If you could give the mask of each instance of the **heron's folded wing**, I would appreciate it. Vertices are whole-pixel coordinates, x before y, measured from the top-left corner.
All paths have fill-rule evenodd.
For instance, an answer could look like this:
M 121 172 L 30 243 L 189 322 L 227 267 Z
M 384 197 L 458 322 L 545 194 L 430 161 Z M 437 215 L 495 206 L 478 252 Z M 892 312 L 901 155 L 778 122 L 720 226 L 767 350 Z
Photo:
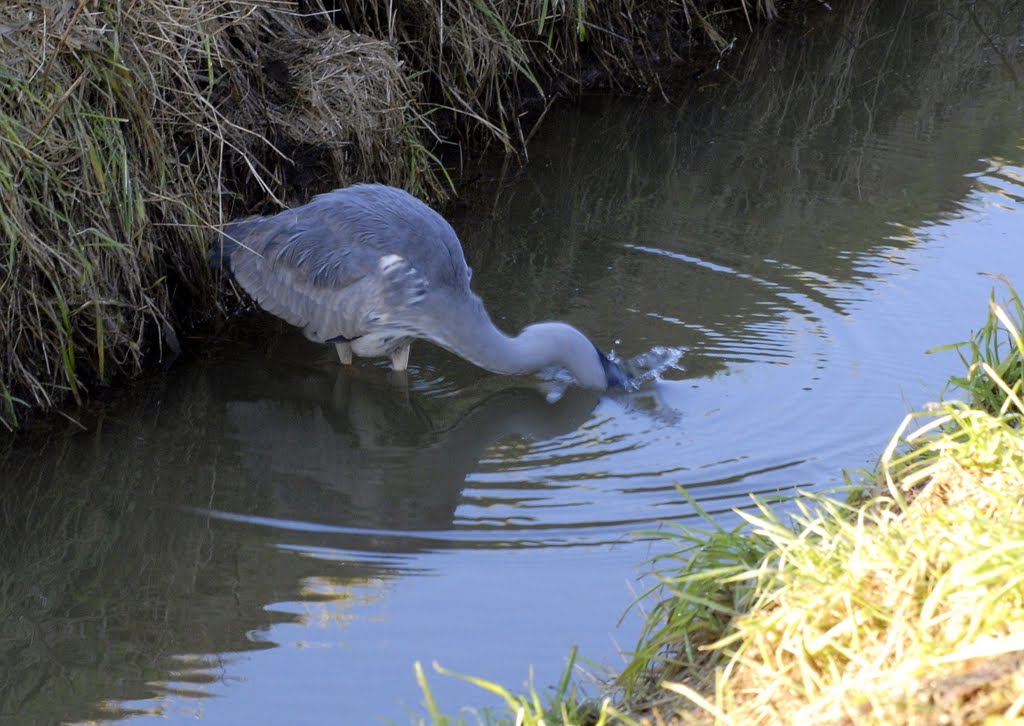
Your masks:
M 224 233 L 237 243 L 230 260 L 232 274 L 262 308 L 301 328 L 311 340 L 324 341 L 340 336 L 350 339 L 363 335 L 382 325 L 401 322 L 401 307 L 422 298 L 426 285 L 417 271 L 398 255 L 381 255 L 379 251 L 355 240 L 340 238 L 338 228 L 299 228 L 293 224 L 282 224 L 279 217 L 253 218 L 228 226 Z

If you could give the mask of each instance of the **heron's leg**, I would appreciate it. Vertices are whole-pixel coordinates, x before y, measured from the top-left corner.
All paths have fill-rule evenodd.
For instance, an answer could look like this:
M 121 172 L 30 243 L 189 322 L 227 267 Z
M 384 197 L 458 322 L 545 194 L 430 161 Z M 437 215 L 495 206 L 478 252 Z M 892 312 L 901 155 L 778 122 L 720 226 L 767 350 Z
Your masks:
M 404 394 L 404 400 L 407 405 L 409 402 L 409 379 L 407 370 L 391 370 L 388 375 L 388 382 L 399 391 Z
M 331 403 L 337 411 L 343 411 L 347 410 L 351 399 L 352 375 L 352 371 L 339 367 L 336 371 L 336 376 L 331 393 Z
M 335 345 L 340 362 L 344 365 L 351 365 L 353 357 L 351 345 L 350 343 L 337 342 Z
M 411 344 L 407 344 L 392 352 L 390 355 L 392 362 L 392 368 L 396 371 L 403 371 L 407 370 L 410 352 Z

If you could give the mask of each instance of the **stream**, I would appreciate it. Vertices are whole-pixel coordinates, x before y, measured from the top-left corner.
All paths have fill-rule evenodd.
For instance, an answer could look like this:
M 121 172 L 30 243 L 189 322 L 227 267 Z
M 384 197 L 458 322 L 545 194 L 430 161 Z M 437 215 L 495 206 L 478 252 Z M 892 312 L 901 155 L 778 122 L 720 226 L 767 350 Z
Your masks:
M 636 391 L 597 395 L 556 381 L 494 376 L 425 343 L 413 344 L 408 377 L 395 376 L 381 360 L 340 369 L 333 350 L 260 313 L 239 318 L 218 340 L 192 341 L 189 359 L 132 387 L 78 426 L 3 450 L 0 504 L 9 550 L 2 559 L 0 719 L 26 724 L 120 720 L 136 723 L 406 724 L 425 714 L 412 665 L 422 661 L 442 709 L 495 705 L 494 695 L 430 669 L 431 662 L 521 691 L 531 678 L 541 692 L 558 680 L 573 645 L 591 672 L 620 669 L 642 623 L 633 601 L 650 583 L 645 562 L 665 545 L 643 533 L 668 522 L 701 524 L 679 486 L 724 525 L 737 522 L 736 508 L 841 486 L 844 472 L 871 468 L 905 414 L 942 395 L 948 377 L 963 370 L 956 353 L 927 351 L 965 338 L 983 323 L 989 294 L 1006 295 L 998 274 L 1024 288 L 1024 6 L 1014 2 L 853 2 L 822 15 L 816 27 L 769 30 L 689 92 L 641 99 L 598 94 L 551 109 L 529 147 L 529 162 L 482 167 L 461 198 L 444 210 L 463 242 L 476 288 L 499 326 L 510 332 L 539 319 L 566 319 L 622 358 L 656 359 L 658 375 Z

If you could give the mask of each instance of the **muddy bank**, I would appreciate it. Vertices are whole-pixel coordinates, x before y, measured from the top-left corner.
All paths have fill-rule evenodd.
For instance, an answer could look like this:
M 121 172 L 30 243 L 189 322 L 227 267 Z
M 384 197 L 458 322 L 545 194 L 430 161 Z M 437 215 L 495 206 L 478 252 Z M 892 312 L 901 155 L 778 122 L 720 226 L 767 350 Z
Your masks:
M 519 113 L 600 83 L 628 91 L 658 91 L 661 74 L 687 60 L 697 64 L 778 13 L 773 0 L 681 3 L 536 3 L 410 2 L 383 13 L 373 3 L 288 1 L 167 3 L 142 0 L 131 2 L 6 3 L 0 14 L 0 125 L 0 221 L 7 248 L 0 262 L 0 423 L 16 429 L 29 413 L 81 402 L 91 391 L 176 355 L 182 331 L 216 315 L 220 285 L 203 262 L 210 230 L 232 216 L 304 201 L 311 195 L 358 180 L 384 181 L 436 200 L 453 193 L 462 149 L 522 149 L 530 130 Z

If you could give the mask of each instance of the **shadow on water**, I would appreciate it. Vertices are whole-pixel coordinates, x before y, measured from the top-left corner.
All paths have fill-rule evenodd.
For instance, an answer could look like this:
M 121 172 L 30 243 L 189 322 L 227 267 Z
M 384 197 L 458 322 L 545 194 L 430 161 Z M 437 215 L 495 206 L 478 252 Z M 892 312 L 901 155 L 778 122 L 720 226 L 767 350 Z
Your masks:
M 510 331 L 537 319 L 566 318 L 627 357 L 664 345 L 684 351 L 680 367 L 640 395 L 608 397 L 492 376 L 427 345 L 415 345 L 409 380 L 395 380 L 370 363 L 340 374 L 332 353 L 265 319 L 237 322 L 238 340 L 142 385 L 79 430 L 9 444 L 0 461 L 0 717 L 30 723 L 146 715 L 183 720 L 216 709 L 223 722 L 333 720 L 340 706 L 351 723 L 371 723 L 379 713 L 400 720 L 399 698 L 415 692 L 408 665 L 437 657 L 460 669 L 510 682 L 536 663 L 539 683 L 554 680 L 573 641 L 589 656 L 607 652 L 606 634 L 572 630 L 590 617 L 609 629 L 630 598 L 578 596 L 619 585 L 649 553 L 629 531 L 694 514 L 675 489 L 682 484 L 713 513 L 744 505 L 750 493 L 790 495 L 797 486 L 835 485 L 839 467 L 869 466 L 904 408 L 898 397 L 920 380 L 933 397 L 951 369 L 921 362 L 921 350 L 965 335 L 988 291 L 975 271 L 1019 273 L 1020 213 L 1014 226 L 995 213 L 1024 206 L 1022 134 L 1024 8 L 1018 2 L 934 2 L 848 2 L 801 28 L 769 33 L 742 51 L 736 78 L 668 102 L 589 97 L 577 108 L 552 110 L 530 150 L 530 163 L 476 189 L 449 216 L 464 242 L 476 285 L 499 324 Z M 951 242 L 942 235 L 971 218 L 977 240 Z M 334 618 L 345 635 L 317 635 L 318 622 Z M 313 646 L 344 643 L 332 661 Z

